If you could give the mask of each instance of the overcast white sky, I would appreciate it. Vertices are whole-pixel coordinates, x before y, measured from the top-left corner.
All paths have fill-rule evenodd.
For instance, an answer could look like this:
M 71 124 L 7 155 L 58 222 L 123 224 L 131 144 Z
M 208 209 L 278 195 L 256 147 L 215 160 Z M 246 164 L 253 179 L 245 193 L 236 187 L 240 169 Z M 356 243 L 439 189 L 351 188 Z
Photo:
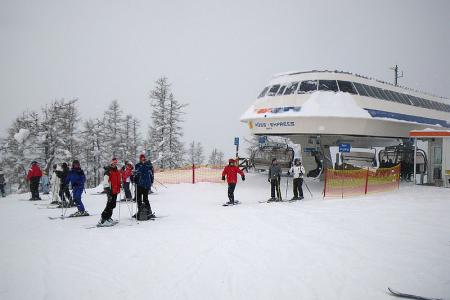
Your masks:
M 406 76 L 399 81 L 403 85 L 450 97 L 450 1 L 344 1 L 243 1 L 94 1 L 67 1 L 63 0 L 45 1 L 0 0 L 0 131 L 2 136 L 15 117 L 26 108 L 36 109 L 53 100 L 79 98 L 79 107 L 84 118 L 100 116 L 112 99 L 117 99 L 126 112 L 133 114 L 142 120 L 146 133 L 150 118 L 149 91 L 158 77 L 165 74 L 172 83 L 175 95 L 180 101 L 188 104 L 185 126 L 185 143 L 194 140 L 202 142 L 208 151 L 215 147 L 225 150 L 227 157 L 233 153 L 233 137 L 248 135 L 246 125 L 239 122 L 239 117 L 249 107 L 272 74 L 294 70 L 339 69 L 391 81 L 393 76 L 389 66 L 399 64 Z

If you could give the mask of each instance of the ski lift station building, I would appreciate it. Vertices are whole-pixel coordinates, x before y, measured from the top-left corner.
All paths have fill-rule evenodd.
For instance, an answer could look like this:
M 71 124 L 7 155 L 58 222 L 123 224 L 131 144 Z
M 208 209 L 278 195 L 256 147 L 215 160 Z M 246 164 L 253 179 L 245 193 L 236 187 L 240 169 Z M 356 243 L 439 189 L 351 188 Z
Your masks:
M 350 144 L 352 148 L 367 148 L 397 146 L 401 144 L 411 144 L 410 132 L 414 130 L 450 130 L 450 100 L 445 98 L 414 90 L 362 76 L 340 71 L 309 71 L 307 72 L 294 72 L 275 76 L 268 82 L 252 105 L 241 115 L 241 121 L 247 123 L 252 134 L 262 136 L 281 136 L 289 138 L 293 143 L 301 145 L 301 149 L 316 149 L 312 153 L 319 154 L 324 167 L 333 168 L 330 147 L 344 143 Z M 317 158 L 302 151 L 302 158 L 306 169 L 316 168 Z
M 428 142 L 429 163 L 427 172 L 428 176 L 428 183 L 449 188 L 450 188 L 450 130 L 415 130 L 410 132 L 410 136 L 414 139 L 415 151 L 417 151 L 417 140 L 424 140 Z M 414 173 L 415 183 L 417 183 L 417 171 L 415 168 Z M 423 183 L 423 177 L 419 178 L 419 183 Z

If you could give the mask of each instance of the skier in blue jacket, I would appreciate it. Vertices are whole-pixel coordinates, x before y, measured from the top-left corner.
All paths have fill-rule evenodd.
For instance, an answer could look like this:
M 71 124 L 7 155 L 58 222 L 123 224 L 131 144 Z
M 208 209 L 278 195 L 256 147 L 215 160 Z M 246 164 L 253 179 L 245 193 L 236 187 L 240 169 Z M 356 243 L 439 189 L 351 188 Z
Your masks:
M 69 172 L 66 178 L 66 184 L 70 183 L 72 187 L 72 191 L 73 199 L 77 206 L 78 211 L 70 215 L 70 217 L 89 216 L 88 212 L 85 209 L 81 199 L 82 194 L 84 190 L 84 185 L 86 178 L 84 173 L 80 166 L 79 160 L 74 160 L 72 164 L 72 168 Z
M 150 218 L 154 217 L 148 198 L 148 195 L 154 180 L 153 174 L 154 170 L 152 165 L 150 161 L 146 161 L 146 158 L 144 154 L 141 154 L 139 158 L 139 163 L 135 164 L 134 178 L 133 178 L 136 185 L 136 196 L 138 207 L 138 214 L 143 209 L 148 210 L 148 217 Z

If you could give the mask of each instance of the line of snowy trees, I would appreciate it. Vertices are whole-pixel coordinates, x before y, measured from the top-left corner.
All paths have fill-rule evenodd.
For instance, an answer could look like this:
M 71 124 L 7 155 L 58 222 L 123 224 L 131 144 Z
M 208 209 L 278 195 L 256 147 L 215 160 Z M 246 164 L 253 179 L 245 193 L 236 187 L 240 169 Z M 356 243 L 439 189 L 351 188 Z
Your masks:
M 9 129 L 6 137 L 2 140 L 0 148 L 1 158 L 1 167 L 9 182 L 18 185 L 21 190 L 26 188 L 25 178 L 31 162 L 35 160 L 39 162 L 44 172 L 49 174 L 54 163 L 69 162 L 75 158 L 81 161 L 88 180 L 88 186 L 99 184 L 102 171 L 102 166 L 114 156 L 124 159 L 133 159 L 137 156 L 141 146 L 140 127 L 139 121 L 130 115 L 124 115 L 117 101 L 113 101 L 101 117 L 87 120 L 81 123 L 76 99 L 68 101 L 64 100 L 57 100 L 45 106 L 39 111 L 26 111 L 16 118 Z
M 129 114 L 125 114 L 117 100 L 112 101 L 109 106 L 100 117 L 86 120 L 82 120 L 77 106 L 78 100 L 58 100 L 42 107 L 40 111 L 25 111 L 16 118 L 8 130 L 6 137 L 0 140 L 0 165 L 9 183 L 18 185 L 19 190 L 27 189 L 26 174 L 32 161 L 37 160 L 48 175 L 51 171 L 53 164 L 72 161 L 74 159 L 79 159 L 87 176 L 87 185 L 91 187 L 100 184 L 103 168 L 114 156 L 123 161 L 129 160 L 134 162 L 140 153 L 145 151 L 149 154 L 156 168 L 177 168 L 191 163 L 200 164 L 205 164 L 203 145 L 199 142 L 192 142 L 187 151 L 182 141 L 183 133 L 182 124 L 186 105 L 178 102 L 171 90 L 171 86 L 166 77 L 161 77 L 155 83 L 154 89 L 150 91 L 151 121 L 147 140 L 142 139 L 141 133 L 141 125 L 138 119 Z M 223 152 L 214 148 L 207 162 L 211 165 L 224 165 Z

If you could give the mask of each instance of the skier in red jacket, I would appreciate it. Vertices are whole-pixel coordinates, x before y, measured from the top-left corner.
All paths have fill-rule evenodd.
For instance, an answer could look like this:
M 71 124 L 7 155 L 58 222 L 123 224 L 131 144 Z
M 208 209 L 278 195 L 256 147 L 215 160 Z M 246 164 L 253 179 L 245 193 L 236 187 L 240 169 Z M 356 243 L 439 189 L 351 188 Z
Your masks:
M 229 200 L 226 204 L 230 205 L 234 205 L 235 203 L 234 196 L 234 192 L 237 182 L 237 174 L 240 174 L 243 181 L 245 181 L 245 176 L 242 170 L 238 169 L 240 168 L 235 165 L 235 160 L 233 159 L 229 159 L 229 163 L 224 169 L 222 173 L 222 180 L 225 181 L 225 177 L 226 177 L 228 185 L 228 196 Z
M 42 176 L 42 172 L 37 162 L 33 161 L 27 175 L 27 180 L 30 181 L 31 201 L 37 200 L 41 200 L 40 196 L 39 195 L 39 187 L 40 179 Z
M 128 201 L 132 200 L 132 197 L 130 188 L 131 178 L 133 171 L 133 164 L 130 162 L 126 162 L 125 166 L 123 166 L 121 171 L 123 186 L 125 193 L 125 199 Z
M 107 203 L 105 208 L 101 215 L 101 218 L 97 226 L 112 226 L 116 223 L 112 219 L 113 209 L 116 207 L 117 197 L 121 190 L 121 174 L 117 167 L 118 160 L 115 158 L 113 158 L 109 167 L 105 167 L 105 171 L 103 183 L 104 189 L 107 195 Z

